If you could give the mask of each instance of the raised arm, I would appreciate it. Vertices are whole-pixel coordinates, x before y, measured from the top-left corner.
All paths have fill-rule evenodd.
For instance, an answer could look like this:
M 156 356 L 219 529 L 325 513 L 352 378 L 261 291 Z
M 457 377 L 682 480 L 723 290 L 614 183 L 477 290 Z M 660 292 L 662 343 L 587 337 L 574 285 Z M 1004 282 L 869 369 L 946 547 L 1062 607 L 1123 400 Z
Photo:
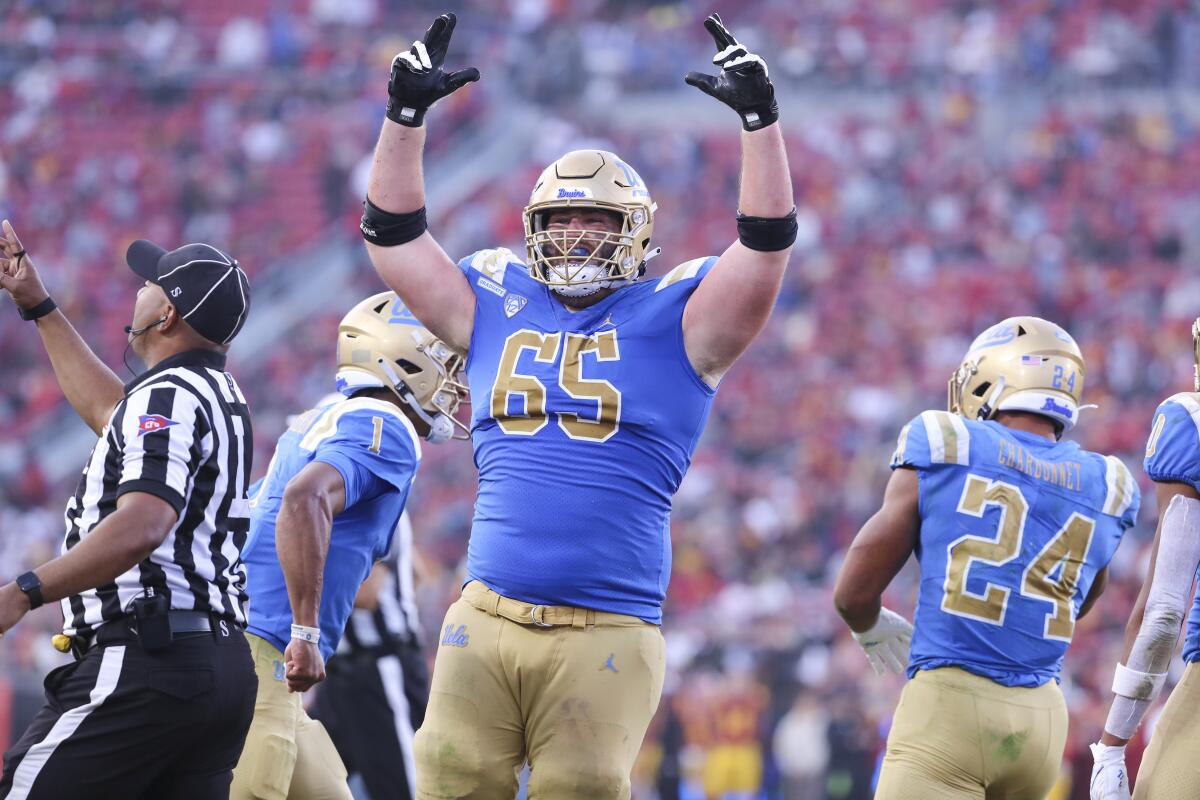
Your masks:
M 55 309 L 36 318 L 35 322 L 59 384 L 66 398 L 89 427 L 99 435 L 116 405 L 124 396 L 123 384 L 113 371 L 106 366 L 82 339 L 61 310 Z M 24 249 L 8 220 L 3 220 L 3 234 L 0 238 L 0 287 L 9 293 L 18 308 L 25 312 L 38 312 L 52 305 L 44 305 L 49 296 L 31 259 Z
M 448 74 L 441 68 L 456 21 L 454 13 L 440 16 L 410 51 L 396 56 L 392 66 L 387 113 L 374 154 L 370 175 L 364 216 L 361 226 L 370 258 L 385 283 L 399 295 L 419 320 L 437 336 L 463 353 L 468 348 L 473 325 L 475 297 L 466 278 L 426 229 L 422 158 L 425 139 L 424 115 L 430 105 L 469 82 L 478 80 L 479 72 L 472 67 Z
M 695 369 L 714 385 L 763 328 L 775 303 L 797 230 L 792 186 L 784 141 L 778 121 L 778 110 L 765 63 L 737 42 L 714 13 L 705 23 L 719 50 L 714 62 L 723 69 L 719 77 L 690 72 L 685 81 L 735 109 L 743 121 L 741 176 L 738 209 L 738 240 L 729 246 L 690 298 L 682 320 L 686 350 Z

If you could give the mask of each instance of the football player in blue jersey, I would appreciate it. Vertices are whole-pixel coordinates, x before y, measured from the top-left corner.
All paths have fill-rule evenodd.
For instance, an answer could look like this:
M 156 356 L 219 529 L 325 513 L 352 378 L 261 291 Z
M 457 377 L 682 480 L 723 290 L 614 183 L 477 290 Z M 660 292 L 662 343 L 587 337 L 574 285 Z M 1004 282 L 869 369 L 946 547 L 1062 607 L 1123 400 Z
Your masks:
M 1192 332 L 1197 371 L 1194 392 L 1176 394 L 1164 400 L 1155 413 L 1145 453 L 1144 470 L 1155 483 L 1159 522 L 1148 576 L 1127 627 L 1124 654 L 1115 671 L 1113 686 L 1114 698 L 1100 742 L 1091 746 L 1095 761 L 1091 783 L 1091 800 L 1129 800 L 1129 782 L 1124 760 L 1125 747 L 1165 683 L 1168 667 L 1190 599 L 1192 603 L 1183 654 L 1186 665 L 1181 681 L 1171 693 L 1141 763 L 1133 797 L 1137 800 L 1170 800 L 1200 796 L 1200 671 L 1200 593 L 1192 595 L 1193 581 L 1200 566 L 1200 320 L 1195 321 Z
M 649 189 L 635 170 L 610 151 L 580 150 L 568 153 L 540 174 L 524 213 L 526 262 L 504 248 L 481 251 L 454 264 L 426 229 L 421 166 L 425 112 L 433 102 L 480 76 L 473 68 L 446 73 L 442 67 L 456 18 L 446 14 L 393 63 L 387 113 L 372 165 L 362 229 L 374 266 L 433 333 L 468 357 L 467 374 L 475 398 L 471 429 L 479 482 L 463 595 L 447 613 L 432 678 L 430 705 L 415 744 L 418 797 L 513 798 L 522 763 L 531 764 L 531 797 L 628 798 L 631 767 L 659 699 L 664 673 L 664 641 L 658 628 L 671 565 L 669 526 L 671 503 L 704 427 L 719 379 L 768 321 L 797 231 L 788 163 L 773 90 L 763 61 L 736 41 L 715 14 L 704 22 L 718 47 L 719 76 L 691 72 L 685 81 L 735 109 L 741 121 L 742 170 L 736 240 L 719 256 L 684 262 L 660 279 L 644 280 L 656 210 Z
M 392 291 L 370 297 L 349 312 L 338 327 L 337 386 L 344 398 L 322 404 L 296 418 L 281 437 L 264 479 L 251 490 L 251 527 L 244 554 L 250 598 L 247 633 L 259 681 L 254 717 L 229 795 L 238 800 L 274 800 L 314 798 L 350 798 L 345 769 L 325 729 L 305 713 L 299 696 L 325 677 L 324 665 L 339 643 L 359 589 L 375 562 L 387 554 L 421 457 L 420 439 L 438 443 L 454 436 L 454 412 L 466 393 L 459 379 L 463 359 L 421 326 Z
M 1057 680 L 1076 620 L 1087 612 L 1104 588 L 1108 562 L 1136 516 L 1140 497 L 1132 474 L 1117 458 L 1088 452 L 1061 437 L 1078 422 L 1085 367 L 1079 347 L 1061 327 L 1037 317 L 1013 317 L 989 328 L 975 340 L 949 384 L 949 412 L 924 411 L 902 430 L 881 509 L 865 524 L 849 549 L 835 588 L 835 603 L 876 670 L 906 671 L 909 678 L 894 718 L 876 793 L 877 800 L 943 798 L 1024 800 L 1043 799 L 1058 777 L 1067 733 L 1067 711 Z M 915 625 L 880 604 L 884 590 L 914 551 L 921 571 Z

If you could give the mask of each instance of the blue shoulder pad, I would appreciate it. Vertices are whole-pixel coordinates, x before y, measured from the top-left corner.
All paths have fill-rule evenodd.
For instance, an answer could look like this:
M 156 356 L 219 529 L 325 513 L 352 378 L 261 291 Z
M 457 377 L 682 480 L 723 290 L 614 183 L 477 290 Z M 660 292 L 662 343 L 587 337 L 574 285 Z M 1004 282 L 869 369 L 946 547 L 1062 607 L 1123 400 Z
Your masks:
M 505 286 L 506 278 L 514 274 L 528 275 L 528 268 L 520 258 L 507 248 L 500 247 L 492 249 L 480 250 L 460 260 L 458 266 L 468 278 L 475 293 L 487 292 L 503 298 L 507 293 Z
M 1156 410 L 1145 452 L 1144 468 L 1146 473 L 1152 480 L 1160 482 L 1183 482 L 1200 489 L 1200 395 L 1189 393 L 1179 393 L 1165 400 Z
M 377 478 L 401 489 L 408 489 L 422 454 L 419 439 L 408 419 L 391 403 L 368 398 L 351 398 L 332 407 L 306 434 L 299 444 L 302 449 L 313 453 L 313 460 L 323 461 L 339 469 L 349 483 L 354 474 L 364 469 Z M 347 486 L 349 496 L 351 487 Z
M 891 462 L 891 468 L 907 467 L 925 469 L 937 464 L 953 464 L 968 465 L 969 458 L 970 431 L 964 419 L 957 415 L 944 411 L 929 410 L 921 413 L 902 429 Z
M 677 266 L 655 282 L 655 293 L 674 287 L 682 287 L 689 294 L 694 290 L 717 262 L 718 257 L 714 256 L 693 259 Z

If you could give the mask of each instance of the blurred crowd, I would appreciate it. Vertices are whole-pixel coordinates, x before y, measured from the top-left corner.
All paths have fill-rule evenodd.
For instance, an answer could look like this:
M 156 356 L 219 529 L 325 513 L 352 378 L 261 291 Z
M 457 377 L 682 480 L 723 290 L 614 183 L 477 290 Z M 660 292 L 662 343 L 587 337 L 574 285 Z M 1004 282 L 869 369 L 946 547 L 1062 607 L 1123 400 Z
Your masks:
M 1183 0 L 1032 0 L 1003 4 L 925 0 L 753 0 L 725 10 L 731 29 L 767 58 L 780 95 L 858 99 L 861 105 L 808 120 L 804 107 L 783 105 L 801 232 L 778 307 L 761 338 L 723 381 L 711 420 L 674 507 L 675 568 L 665 613 L 669 660 L 667 692 L 639 765 L 637 797 L 866 798 L 901 682 L 875 677 L 833 612 L 829 588 L 846 545 L 880 499 L 893 439 L 911 415 L 944 404 L 945 384 L 974 333 L 1006 315 L 1035 313 L 1061 323 L 1080 341 L 1088 363 L 1084 402 L 1095 403 L 1073 435 L 1084 447 L 1118 454 L 1136 468 L 1155 403 L 1191 386 L 1189 322 L 1200 313 L 1200 118 L 1178 97 L 1200 77 L 1200 8 Z M 458 256 L 498 244 L 522 252 L 520 207 L 544 163 L 583 143 L 611 148 L 642 173 L 658 204 L 653 275 L 693 257 L 719 253 L 733 240 L 739 153 L 736 128 L 630 127 L 581 110 L 628 96 L 684 91 L 681 73 L 707 67 L 712 45 L 698 22 L 709 9 L 687 4 L 549 0 L 449 3 L 380 0 L 16 1 L 0 19 L 0 203 L 71 319 L 110 365 L 119 366 L 136 282 L 122 264 L 126 244 L 142 236 L 170 245 L 204 239 L 233 252 L 255 281 L 321 278 L 288 273 L 289 262 L 332 242 L 354 255 L 359 294 L 380 290 L 355 229 L 390 59 L 448 5 L 461 15 L 448 63 L 480 66 L 485 78 L 430 112 L 429 162 L 452 161 L 462 134 L 516 101 L 536 104 L 542 120 L 526 156 L 451 208 L 430 208 L 434 234 Z M 46 474 L 65 407 L 35 333 L 9 309 L 0 313 L 0 562 L 5 580 L 56 551 L 69 485 Z M 1061 797 L 1085 797 L 1089 742 L 1100 732 L 1123 624 L 1141 582 L 1157 512 L 1147 496 L 1140 524 L 1117 554 L 1109 593 L 1078 627 L 1063 679 L 1073 720 Z M 330 388 L 338 307 L 298 324 L 268 353 L 239 341 L 231 362 L 255 413 L 256 475 L 264 471 L 285 417 Z M 467 447 L 430 447 L 413 496 L 426 624 L 431 633 L 456 589 L 472 511 L 475 474 Z M 56 657 L 44 640 L 60 620 L 51 608 L 4 639 L 0 664 L 27 703 L 37 699 L 35 677 Z M 909 567 L 886 598 L 890 606 L 911 612 L 915 575 Z

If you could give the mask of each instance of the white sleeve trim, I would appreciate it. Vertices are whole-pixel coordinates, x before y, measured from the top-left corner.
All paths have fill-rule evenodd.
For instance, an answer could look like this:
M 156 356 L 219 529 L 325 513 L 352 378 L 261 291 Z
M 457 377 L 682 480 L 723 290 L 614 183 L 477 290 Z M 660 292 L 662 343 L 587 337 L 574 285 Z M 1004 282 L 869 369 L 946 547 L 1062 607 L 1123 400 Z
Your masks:
M 674 268 L 659 280 L 654 292 L 657 292 L 683 280 L 694 278 L 710 257 L 706 256 L 694 259 L 683 263 Z
M 357 410 L 368 410 L 374 413 L 386 414 L 396 419 L 403 425 L 411 440 L 417 461 L 421 461 L 422 455 L 420 438 L 410 420 L 394 404 L 373 398 L 354 397 L 330 406 L 312 425 L 301 441 L 300 448 L 313 453 L 322 442 L 336 434 L 338 423 L 345 414 Z
M 1117 517 L 1122 517 L 1130 507 L 1136 495 L 1136 486 L 1132 474 L 1119 458 L 1110 455 L 1104 457 L 1106 462 L 1106 481 L 1107 487 L 1103 510 L 1105 514 Z
M 965 465 L 969 464 L 969 455 L 970 433 L 963 419 L 957 415 L 942 411 L 924 411 L 920 416 L 928 440 L 931 463 L 945 463 Z
M 471 267 L 499 284 L 503 285 L 507 268 L 510 263 L 514 263 L 523 266 L 525 265 L 511 250 L 502 247 L 477 251 L 472 257 L 470 263 Z

